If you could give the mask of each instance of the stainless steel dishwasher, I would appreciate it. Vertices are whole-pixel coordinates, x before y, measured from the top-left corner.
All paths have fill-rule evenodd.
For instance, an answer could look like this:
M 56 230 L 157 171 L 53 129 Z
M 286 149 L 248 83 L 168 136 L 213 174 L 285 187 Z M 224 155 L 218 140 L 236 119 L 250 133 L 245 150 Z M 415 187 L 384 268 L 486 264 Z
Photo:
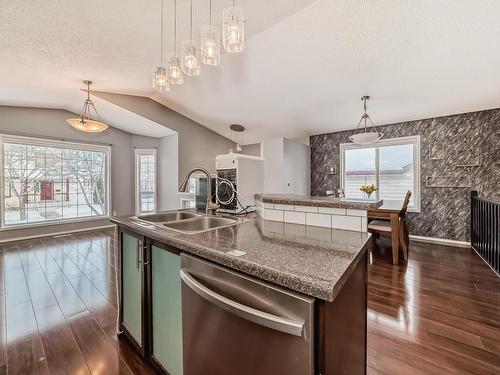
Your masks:
M 314 324 L 313 320 L 314 299 L 255 279 L 182 253 L 181 260 L 183 348 L 184 375 L 303 375 L 314 374 Z

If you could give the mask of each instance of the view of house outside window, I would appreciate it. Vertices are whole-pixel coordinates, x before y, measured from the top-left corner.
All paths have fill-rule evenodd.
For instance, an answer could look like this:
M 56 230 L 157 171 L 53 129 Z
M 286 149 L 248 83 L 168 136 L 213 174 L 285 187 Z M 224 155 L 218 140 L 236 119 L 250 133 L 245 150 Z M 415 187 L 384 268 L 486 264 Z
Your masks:
M 5 227 L 47 222 L 54 222 L 87 218 L 108 216 L 108 169 L 109 148 L 80 145 L 76 146 L 70 143 L 58 142 L 46 142 L 42 140 L 30 139 L 26 141 L 6 138 L 2 142 L 3 154 L 2 172 L 3 188 L 3 205 L 2 225 Z
M 382 140 L 372 145 L 363 146 L 352 144 L 341 144 L 342 176 L 343 189 L 347 198 L 364 199 L 367 195 L 359 189 L 363 185 L 375 185 L 378 190 L 373 194 L 373 198 L 382 199 L 386 202 L 399 202 L 403 200 L 407 191 L 411 191 L 412 195 L 409 205 L 410 209 L 419 210 L 420 194 L 418 175 L 420 158 L 418 153 L 419 147 L 418 137 L 405 137 L 403 138 Z

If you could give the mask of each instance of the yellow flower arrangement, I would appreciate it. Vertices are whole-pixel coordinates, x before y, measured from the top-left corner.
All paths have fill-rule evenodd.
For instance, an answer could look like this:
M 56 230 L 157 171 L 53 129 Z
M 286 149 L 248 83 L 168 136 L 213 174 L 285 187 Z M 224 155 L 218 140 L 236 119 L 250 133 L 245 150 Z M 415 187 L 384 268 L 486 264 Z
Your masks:
M 372 193 L 376 192 L 379 189 L 373 184 L 366 184 L 361 186 L 360 191 L 364 192 L 368 197 L 369 198 L 370 198 Z

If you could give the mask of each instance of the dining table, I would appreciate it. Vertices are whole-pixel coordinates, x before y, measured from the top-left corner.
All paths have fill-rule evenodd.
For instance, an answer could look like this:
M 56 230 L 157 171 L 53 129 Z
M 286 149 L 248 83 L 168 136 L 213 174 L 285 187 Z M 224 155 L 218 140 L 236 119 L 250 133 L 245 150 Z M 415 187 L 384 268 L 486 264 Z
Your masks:
M 394 201 L 384 201 L 382 205 L 375 209 L 368 210 L 368 220 L 373 219 L 381 219 L 390 220 L 391 226 L 392 259 L 394 265 L 397 265 L 399 262 L 400 234 L 400 230 L 399 226 L 401 225 L 400 218 L 400 214 L 402 209 L 403 203 L 402 201 Z

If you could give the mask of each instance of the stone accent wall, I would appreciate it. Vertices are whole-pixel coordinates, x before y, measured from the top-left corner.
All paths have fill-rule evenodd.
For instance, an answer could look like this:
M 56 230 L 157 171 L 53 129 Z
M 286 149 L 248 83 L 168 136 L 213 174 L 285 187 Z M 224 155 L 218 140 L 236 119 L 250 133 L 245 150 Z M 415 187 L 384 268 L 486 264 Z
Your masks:
M 478 190 L 479 196 L 495 201 L 500 201 L 500 109 L 482 111 L 387 125 L 377 127 L 384 135 L 384 139 L 416 135 L 421 135 L 421 213 L 409 213 L 408 217 L 409 233 L 415 235 L 463 241 L 470 241 L 470 190 Z M 311 194 L 324 196 L 327 190 L 337 190 L 340 185 L 340 163 L 339 144 L 349 142 L 348 136 L 354 131 L 345 131 L 310 136 L 311 170 Z M 449 182 L 453 183 L 457 180 L 468 187 L 452 188 L 445 179 L 435 179 L 431 182 L 445 187 L 426 187 L 427 176 L 449 176 Z M 475 163 L 475 149 L 479 149 L 480 163 L 476 166 L 459 166 L 463 164 Z M 337 174 L 328 174 L 329 166 L 334 166 Z

